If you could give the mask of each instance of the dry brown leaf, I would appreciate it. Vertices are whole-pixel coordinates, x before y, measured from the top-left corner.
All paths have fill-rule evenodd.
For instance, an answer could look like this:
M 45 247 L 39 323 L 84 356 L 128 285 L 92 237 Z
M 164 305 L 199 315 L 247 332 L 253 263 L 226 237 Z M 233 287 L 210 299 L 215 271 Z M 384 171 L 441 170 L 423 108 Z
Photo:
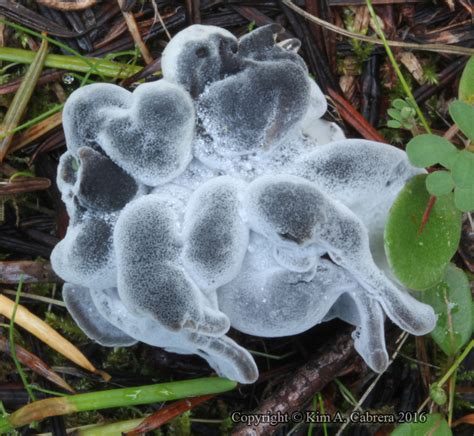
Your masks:
M 419 84 L 424 84 L 425 80 L 423 69 L 417 57 L 411 52 L 405 52 L 400 53 L 400 61 L 407 69 L 412 75 Z

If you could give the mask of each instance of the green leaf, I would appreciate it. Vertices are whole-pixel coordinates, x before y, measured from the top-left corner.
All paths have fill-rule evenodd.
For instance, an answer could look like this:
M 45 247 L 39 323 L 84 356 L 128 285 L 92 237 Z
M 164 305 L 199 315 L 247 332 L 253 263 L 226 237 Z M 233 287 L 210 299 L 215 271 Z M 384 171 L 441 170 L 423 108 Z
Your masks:
M 401 111 L 401 115 L 404 119 L 413 118 L 416 113 L 414 109 L 409 107 L 404 107 Z
M 456 207 L 460 210 L 464 212 L 469 212 L 474 210 L 474 186 L 470 186 L 472 187 L 464 188 L 460 187 L 456 187 L 454 193 L 454 199 Z
M 426 187 L 428 191 L 431 195 L 437 196 L 447 195 L 452 191 L 454 187 L 454 183 L 452 179 L 451 175 L 449 171 L 437 171 L 428 175 L 426 179 Z
M 401 110 L 406 107 L 410 107 L 408 103 L 402 99 L 398 98 L 394 100 L 393 99 L 392 106 L 395 108 L 399 110 Z
M 458 155 L 454 163 L 452 170 L 452 175 L 454 182 L 457 187 L 467 188 L 474 185 L 474 153 L 470 152 L 467 150 L 462 150 Z
M 401 114 L 398 110 L 394 109 L 388 109 L 387 112 L 390 117 L 395 120 L 401 122 L 405 121 L 404 120 Z
M 474 57 L 471 57 L 466 66 L 463 72 L 460 80 L 459 89 L 459 98 L 464 101 L 470 104 L 474 104 Z
M 390 120 L 387 122 L 387 126 L 391 128 L 399 128 L 401 127 L 401 123 L 398 121 L 394 120 Z
M 395 201 L 390 211 L 384 235 L 385 250 L 389 264 L 396 277 L 406 286 L 411 289 L 422 290 L 435 286 L 443 276 L 445 268 L 455 253 L 459 243 L 461 231 L 461 212 L 454 207 L 453 195 L 447 195 L 437 198 L 423 231 L 419 234 L 420 226 L 430 197 L 425 185 L 426 175 L 419 175 L 410 180 Z
M 440 163 L 447 168 L 451 168 L 453 160 L 454 160 L 458 153 L 456 147 L 447 140 L 439 136 L 428 134 L 423 134 L 415 137 L 408 143 L 406 149 L 410 162 L 417 167 L 428 167 L 438 163 Z
M 391 436 L 452 436 L 452 432 L 446 420 L 439 414 L 426 414 L 426 422 L 423 423 L 419 422 L 411 422 L 402 424 L 396 428 L 391 434 Z
M 433 384 L 430 388 L 430 396 L 433 401 L 437 404 L 441 406 L 445 404 L 447 401 L 447 395 L 444 389 L 440 386 L 436 384 Z
M 433 307 L 438 317 L 436 327 L 431 333 L 434 340 L 447 356 L 453 356 L 467 343 L 471 336 L 473 331 L 472 318 L 472 297 L 468 279 L 463 271 L 452 264 L 449 264 L 446 269 L 445 274 L 441 282 L 435 287 L 424 292 L 421 297 L 422 300 Z
M 470 141 L 474 141 L 474 107 L 469 104 L 464 102 L 460 100 L 457 100 L 449 105 L 449 111 L 452 118 L 461 131 L 468 137 Z

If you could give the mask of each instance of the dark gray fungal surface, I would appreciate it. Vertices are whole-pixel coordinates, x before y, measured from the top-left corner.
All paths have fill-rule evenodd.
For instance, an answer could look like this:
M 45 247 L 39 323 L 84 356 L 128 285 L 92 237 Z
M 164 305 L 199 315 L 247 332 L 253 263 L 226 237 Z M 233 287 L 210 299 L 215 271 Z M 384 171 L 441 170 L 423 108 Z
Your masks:
M 316 242 L 315 238 L 319 227 L 323 227 L 327 219 L 326 206 L 327 201 L 321 192 L 320 193 L 316 187 L 305 180 L 289 176 L 280 176 L 275 181 L 275 177 L 267 176 L 258 179 L 250 185 L 246 202 L 246 206 L 250 212 L 250 224 L 253 229 L 278 242 L 278 240 L 292 242 L 301 246 Z
M 434 310 L 417 300 L 390 280 L 384 268 L 383 231 L 389 208 L 406 181 L 421 170 L 411 167 L 404 152 L 387 145 L 363 140 L 345 140 L 340 127 L 321 118 L 328 106 L 318 85 L 310 79 L 303 59 L 298 55 L 299 41 L 292 39 L 275 43 L 279 25 L 262 26 L 239 40 L 228 31 L 212 26 L 194 25 L 175 35 L 162 54 L 162 80 L 139 85 L 133 93 L 112 84 L 92 84 L 74 91 L 65 105 L 63 120 L 68 150 L 59 161 L 57 183 L 71 219 L 66 236 L 55 248 L 50 259 L 55 272 L 68 283 L 63 288 L 63 298 L 74 319 L 90 338 L 106 346 L 127 346 L 139 341 L 176 353 L 200 355 L 219 375 L 244 383 L 254 383 L 259 373 L 251 354 L 225 335 L 231 326 L 251 335 L 270 337 L 295 335 L 336 316 L 355 326 L 355 348 L 374 371 L 383 372 L 388 361 L 384 338 L 384 315 L 406 331 L 420 336 L 435 327 Z
M 185 266 L 200 287 L 204 289 L 215 289 L 233 279 L 238 273 L 246 251 L 249 231 L 239 215 L 239 205 L 238 194 L 245 185 L 240 181 L 226 177 L 218 177 L 195 192 L 188 207 L 184 228 L 184 244 L 183 261 Z
M 236 75 L 230 76 L 223 80 L 211 84 L 201 96 L 198 103 L 198 115 L 206 131 L 219 146 L 224 154 L 245 154 L 262 148 L 267 149 L 273 144 L 278 143 L 293 126 L 304 117 L 309 104 L 309 83 L 306 72 L 294 62 L 287 60 L 257 62 L 249 60 L 244 70 Z M 242 125 L 247 126 L 243 130 Z
M 77 196 L 82 206 L 89 209 L 105 212 L 113 212 L 122 209 L 130 201 L 134 198 L 138 191 L 138 185 L 134 179 L 107 157 L 89 147 L 81 147 L 78 151 L 80 161 L 78 173 L 78 179 Z

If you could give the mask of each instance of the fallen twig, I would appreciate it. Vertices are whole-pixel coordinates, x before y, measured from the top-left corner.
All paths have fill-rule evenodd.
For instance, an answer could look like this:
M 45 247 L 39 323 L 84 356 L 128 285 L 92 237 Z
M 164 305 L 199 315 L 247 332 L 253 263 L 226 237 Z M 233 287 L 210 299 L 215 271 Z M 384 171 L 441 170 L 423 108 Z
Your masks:
M 263 415 L 272 414 L 290 414 L 295 411 L 301 411 L 303 407 L 310 399 L 333 379 L 349 372 L 355 368 L 351 364 L 358 361 L 350 333 L 340 335 L 332 341 L 323 354 L 316 355 L 286 380 L 277 392 L 262 403 L 254 413 Z M 278 427 L 269 422 L 246 426 L 240 426 L 231 434 L 235 436 L 249 436 L 272 435 Z

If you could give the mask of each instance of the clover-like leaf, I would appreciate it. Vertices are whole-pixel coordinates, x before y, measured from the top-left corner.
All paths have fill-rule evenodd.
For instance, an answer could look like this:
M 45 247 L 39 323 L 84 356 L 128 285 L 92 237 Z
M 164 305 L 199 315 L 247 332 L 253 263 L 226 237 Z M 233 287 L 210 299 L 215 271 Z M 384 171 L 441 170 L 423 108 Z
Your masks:
M 443 276 L 445 268 L 456 251 L 460 239 L 461 225 L 461 212 L 455 208 L 452 194 L 437 198 L 424 229 L 420 233 L 420 227 L 430 196 L 425 185 L 426 175 L 421 175 L 413 178 L 401 192 L 391 208 L 385 229 L 384 240 L 387 257 L 392 270 L 399 281 L 409 288 L 420 290 L 424 290 L 436 285 Z
M 463 271 L 451 263 L 446 269 L 445 274 L 441 282 L 435 287 L 424 292 L 422 296 L 423 301 L 433 307 L 438 317 L 436 326 L 431 335 L 440 348 L 449 356 L 453 356 L 464 346 L 471 336 L 473 331 L 472 316 L 472 301 L 471 292 L 468 279 Z
M 416 112 L 415 111 L 413 108 L 407 106 L 403 108 L 402 108 L 400 112 L 401 116 L 405 119 L 407 119 L 414 116 Z
M 452 172 L 453 179 L 457 187 L 461 187 L 466 188 L 474 185 L 474 154 L 466 150 L 462 150 L 459 154 L 453 165 Z
M 421 435 L 438 436 L 451 436 L 452 432 L 446 420 L 439 414 L 427 414 L 425 422 L 410 422 L 404 423 L 397 427 L 391 434 L 391 436 L 417 436 Z
M 468 62 L 462 74 L 459 85 L 459 98 L 464 101 L 470 104 L 474 104 L 474 55 Z
M 428 175 L 426 181 L 426 186 L 429 193 L 435 196 L 447 195 L 452 191 L 454 187 L 454 183 L 451 176 L 451 173 L 447 171 L 437 171 Z
M 460 187 L 456 187 L 454 194 L 454 199 L 456 207 L 460 210 L 464 212 L 469 212 L 474 210 L 474 186 L 464 188 Z
M 461 131 L 468 137 L 470 141 L 474 141 L 474 107 L 469 104 L 464 102 L 465 101 L 457 100 L 449 105 L 449 111 L 452 118 Z
M 423 134 L 414 137 L 407 145 L 406 149 L 410 162 L 417 167 L 428 167 L 438 163 L 440 163 L 447 168 L 451 168 L 455 159 L 459 153 L 456 147 L 447 140 L 439 136 L 428 134 Z
M 401 110 L 409 105 L 405 100 L 398 98 L 394 100 L 393 99 L 392 106 L 395 108 L 399 110 Z
M 388 120 L 387 122 L 387 126 L 391 128 L 400 128 L 402 125 L 399 121 L 395 120 Z
M 399 110 L 393 109 L 391 108 L 387 110 L 388 115 L 393 119 L 397 121 L 402 122 L 404 121 L 404 118 Z

